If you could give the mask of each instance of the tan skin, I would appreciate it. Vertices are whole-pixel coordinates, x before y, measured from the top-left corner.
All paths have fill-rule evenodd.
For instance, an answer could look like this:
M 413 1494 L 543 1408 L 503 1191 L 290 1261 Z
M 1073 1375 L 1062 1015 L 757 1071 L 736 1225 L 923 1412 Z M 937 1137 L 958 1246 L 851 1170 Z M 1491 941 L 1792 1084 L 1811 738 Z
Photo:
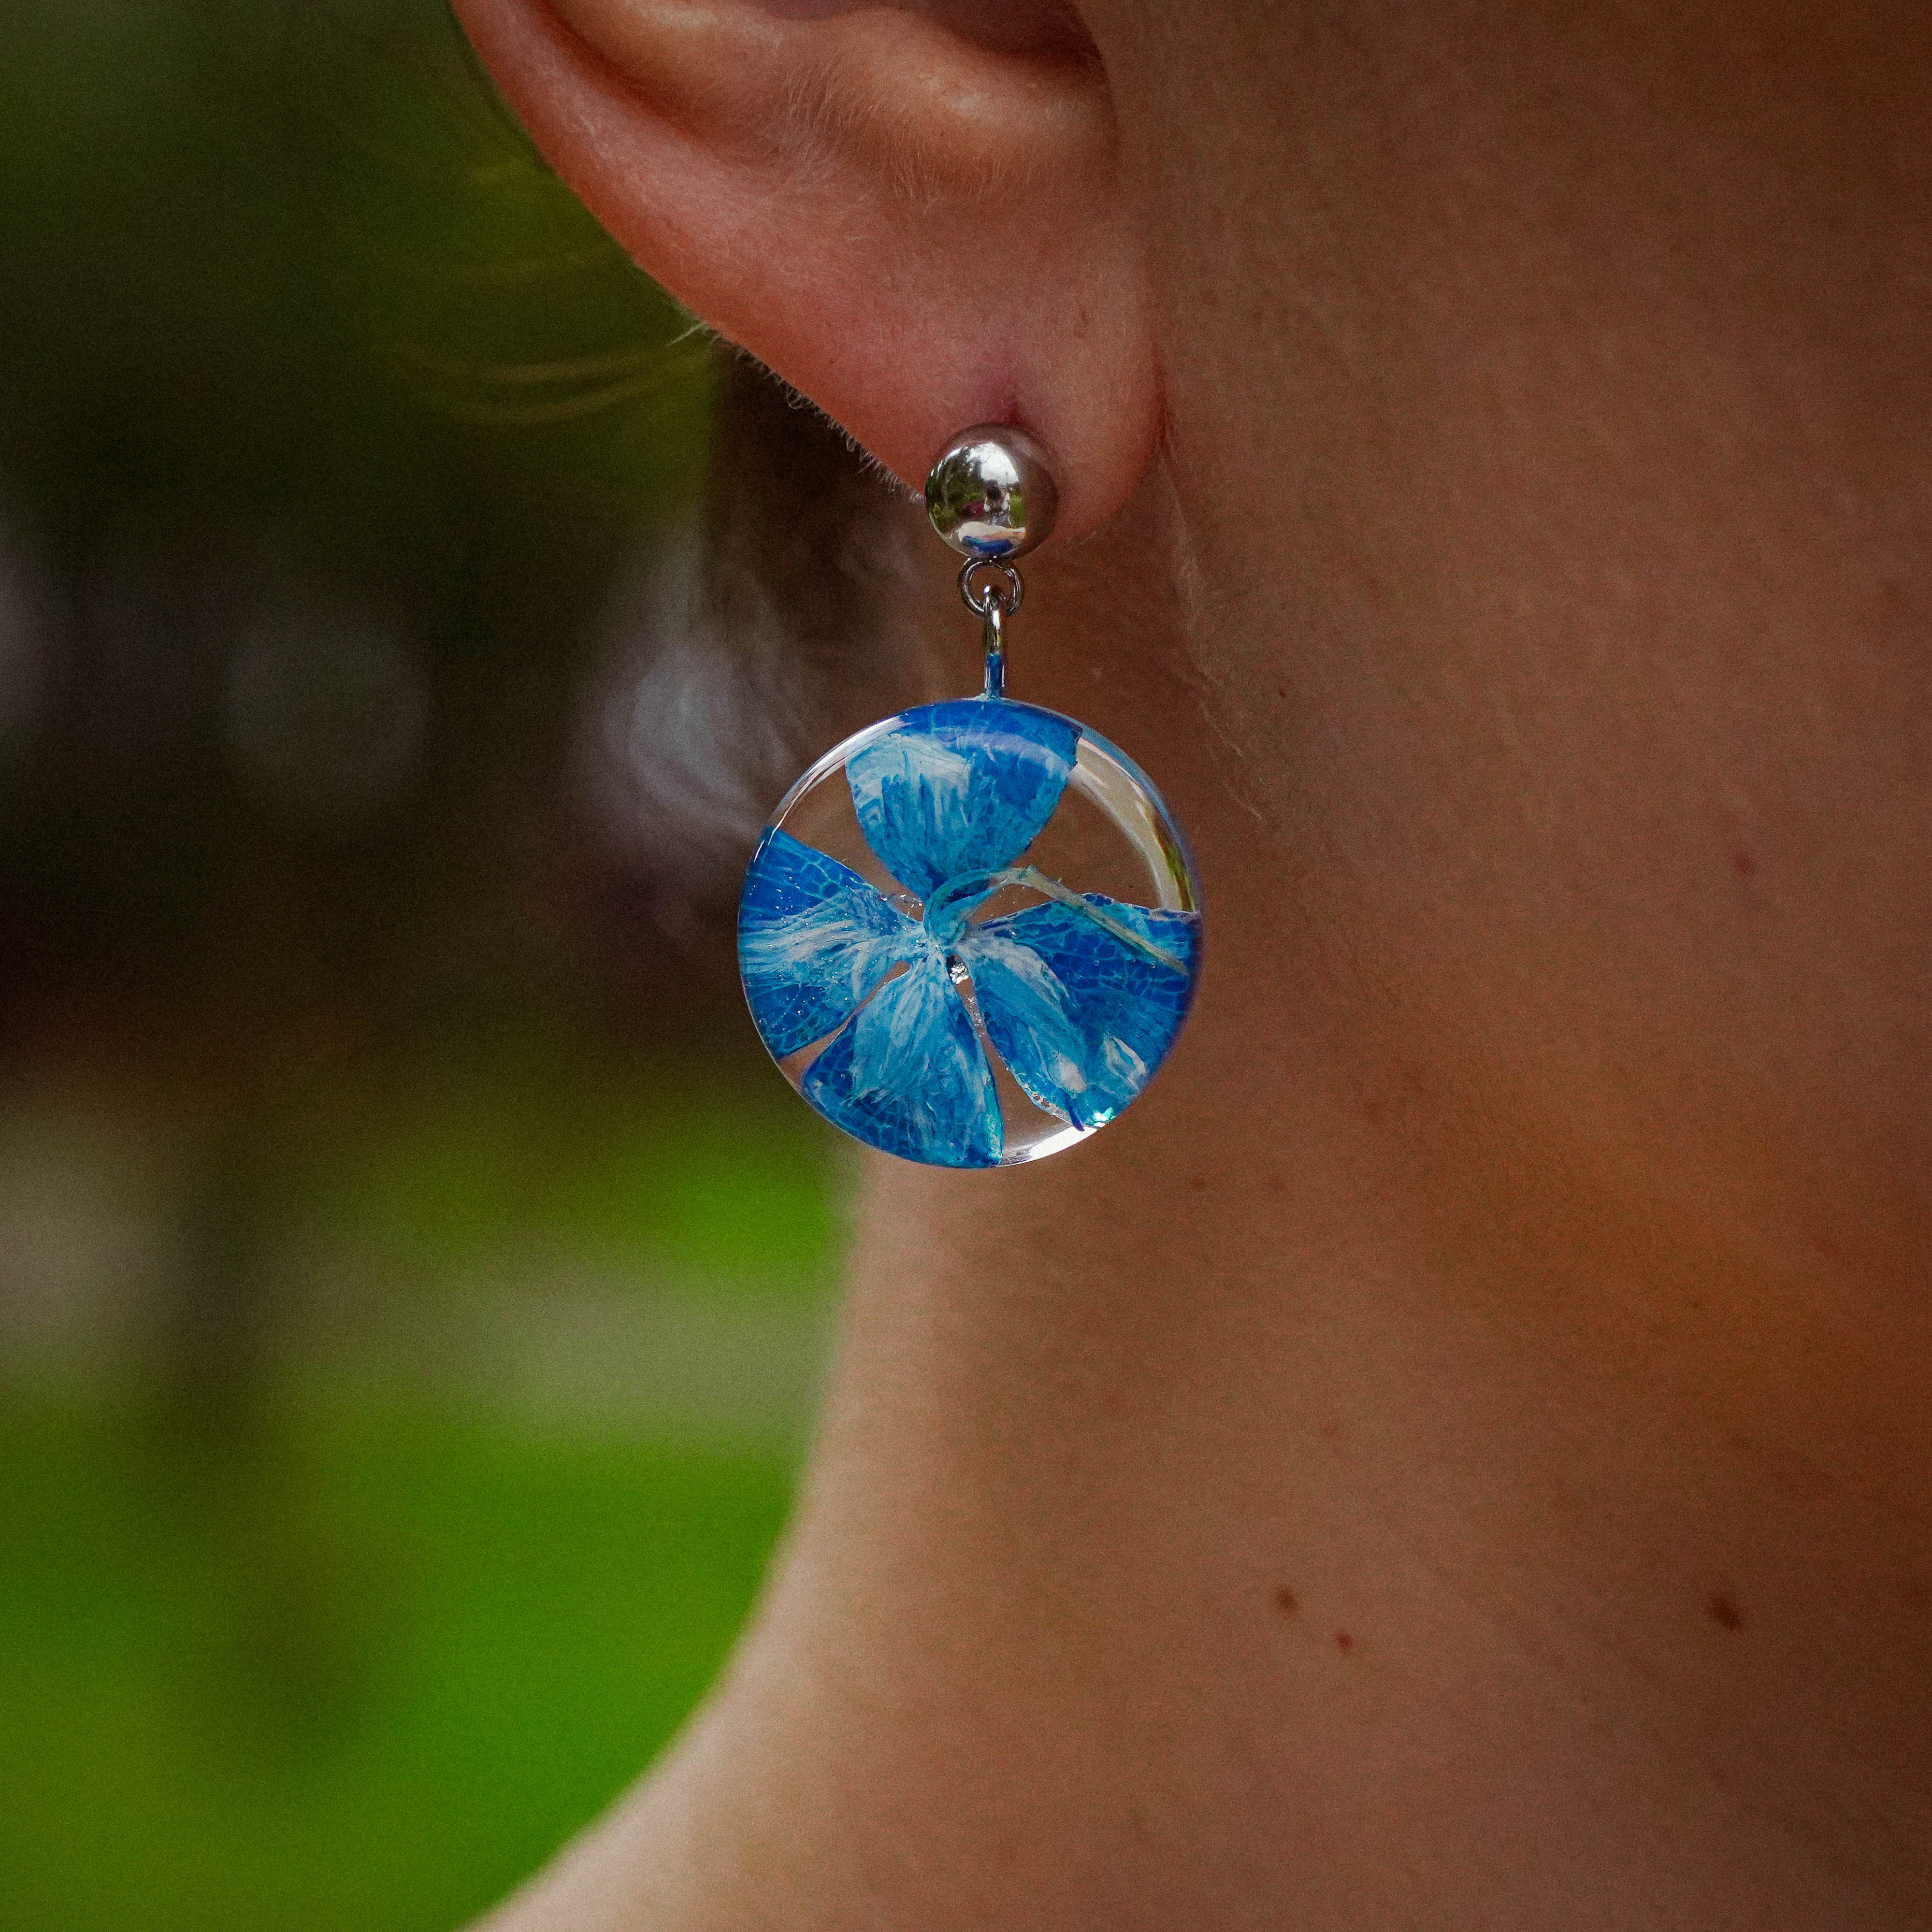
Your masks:
M 955 1176 L 878 1161 L 862 1184 L 843 1350 L 797 1520 L 726 1681 L 668 1761 L 499 1918 L 494 1932 L 821 1928 L 1792 1932 L 1932 1924 L 1932 15 L 1920 4 L 1625 0 L 1593 8 L 1158 0 L 908 9 L 699 0 L 460 0 L 466 23 L 540 142 L 644 266 L 910 476 L 964 422 L 1022 420 L 1056 448 L 1067 488 L 1065 534 L 1032 568 L 1012 674 L 1019 693 L 1084 716 L 1149 766 L 1194 837 L 1210 916 L 1211 961 L 1192 1028 L 1146 1099 L 1096 1142 L 1034 1168 Z

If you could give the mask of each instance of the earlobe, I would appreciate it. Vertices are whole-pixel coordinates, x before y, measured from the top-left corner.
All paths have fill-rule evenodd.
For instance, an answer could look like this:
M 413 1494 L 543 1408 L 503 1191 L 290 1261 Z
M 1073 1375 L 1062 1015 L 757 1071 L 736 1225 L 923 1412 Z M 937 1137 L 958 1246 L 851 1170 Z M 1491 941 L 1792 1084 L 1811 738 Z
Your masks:
M 916 480 L 948 435 L 971 422 L 1020 422 L 1054 449 L 1064 487 L 1061 532 L 1076 536 L 1105 521 L 1132 491 L 1152 452 L 1159 410 L 1138 236 L 1120 190 L 1106 79 L 1096 58 L 1054 8 L 926 14 L 873 5 L 807 14 L 746 0 L 457 0 L 462 20 L 540 147 L 640 265 L 698 314 L 826 410 L 898 476 Z

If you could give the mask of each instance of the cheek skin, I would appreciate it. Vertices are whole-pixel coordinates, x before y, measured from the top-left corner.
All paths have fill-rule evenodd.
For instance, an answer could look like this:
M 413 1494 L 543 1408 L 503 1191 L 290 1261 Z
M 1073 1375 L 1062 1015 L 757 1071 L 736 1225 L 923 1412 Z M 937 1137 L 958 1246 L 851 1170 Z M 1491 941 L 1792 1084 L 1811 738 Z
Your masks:
M 1476 95 L 1386 22 L 1346 42 L 1316 22 L 1190 65 L 1238 100 L 1194 104 L 1202 153 L 1152 166 L 1173 466 L 1201 586 L 1192 640 L 1214 718 L 1238 751 L 1230 780 L 1276 833 L 1275 878 L 1292 882 L 1276 942 L 1329 1066 L 1426 1206 L 1446 1254 L 1478 1252 L 1528 1219 L 1555 1246 L 1624 1244 L 1678 1276 L 1857 1280 L 1874 1311 L 1910 1312 L 1932 1252 L 1928 1173 L 1932 939 L 1932 400 L 1916 336 L 1926 206 L 1897 162 L 1898 118 L 1872 117 L 1862 66 L 1764 79 L 1743 64 L 1750 22 L 1713 12 L 1705 66 L 1635 9 L 1611 32 L 1530 16 L 1473 29 L 1510 44 L 1467 47 L 1469 68 L 1521 76 L 1516 92 Z M 1228 143 L 1262 111 L 1311 134 L 1243 161 Z M 1238 290 L 1213 270 L 1238 232 L 1265 255 Z M 1160 94 L 1170 74 L 1127 70 L 1117 84 Z M 1360 92 L 1379 112 L 1340 117 L 1322 106 Z

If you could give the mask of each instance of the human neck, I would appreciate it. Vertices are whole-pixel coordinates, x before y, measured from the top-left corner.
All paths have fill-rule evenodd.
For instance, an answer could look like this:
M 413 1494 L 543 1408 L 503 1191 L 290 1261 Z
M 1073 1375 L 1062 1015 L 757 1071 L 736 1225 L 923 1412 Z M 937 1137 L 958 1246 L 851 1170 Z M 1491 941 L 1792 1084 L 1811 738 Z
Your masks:
M 1207 963 L 1198 1012 L 1160 1079 L 1096 1142 L 1032 1169 L 960 1178 L 880 1167 L 865 1190 L 839 1374 L 769 1600 L 710 1714 L 518 1927 L 920 1927 L 921 1932 L 1513 1927 L 1522 1932 L 1906 1932 L 1932 1898 L 1932 1637 L 1923 1084 L 1918 797 L 1907 782 L 1924 658 L 1898 584 L 1924 584 L 1922 526 L 1896 508 L 1926 444 L 1898 209 L 1841 219 L 1838 180 L 1762 152 L 1730 74 L 1708 76 L 1721 194 L 1689 196 L 1659 105 L 1613 73 L 1455 50 L 1378 74 L 1356 42 L 1379 18 L 1430 55 L 1418 12 L 1326 15 L 1210 62 L 1202 111 L 1140 146 L 1180 182 L 1160 280 L 1172 304 L 1174 500 L 1138 505 L 1083 556 L 1040 558 L 1013 646 L 1013 692 L 1085 718 L 1149 769 L 1193 835 L 1206 886 Z M 1298 126 L 1343 109 L 1262 180 L 1253 124 L 1214 102 L 1294 80 Z M 1592 32 L 1575 9 L 1484 14 L 1496 32 Z M 1247 256 L 1236 277 L 1222 216 L 1245 184 Z M 1186 64 L 1149 41 L 1150 97 Z M 1490 150 L 1527 128 L 1553 149 Z
M 1357 1932 L 1426 1922 L 1436 1932 L 1504 1924 L 1540 1932 L 1900 1928 L 1920 1924 L 1928 1880 L 1923 1726 L 1931 1694 L 1922 1516 L 1800 1416 L 1745 1413 L 1778 1370 L 1795 1387 L 1804 1352 L 1725 1379 L 1660 1238 L 1601 1217 L 1598 1254 L 1560 1221 L 1456 1240 L 1376 1130 L 1400 1095 L 1364 1095 L 1282 1006 L 1282 944 L 1251 835 L 1204 794 L 1189 802 L 1208 876 L 1224 881 L 1210 985 L 1184 1048 L 1135 1112 L 1075 1155 L 997 1175 L 940 1175 L 880 1162 L 864 1187 L 841 1360 L 801 1507 L 766 1606 L 716 1704 L 664 1768 L 512 1922 L 522 1932 L 774 1924 L 796 1932 L 867 1923 L 946 1932 L 1286 1924 Z M 1725 1304 L 1748 1277 L 1706 1254 L 1700 1276 Z M 1796 1304 L 1766 1277 L 1757 1315 L 1774 1334 Z

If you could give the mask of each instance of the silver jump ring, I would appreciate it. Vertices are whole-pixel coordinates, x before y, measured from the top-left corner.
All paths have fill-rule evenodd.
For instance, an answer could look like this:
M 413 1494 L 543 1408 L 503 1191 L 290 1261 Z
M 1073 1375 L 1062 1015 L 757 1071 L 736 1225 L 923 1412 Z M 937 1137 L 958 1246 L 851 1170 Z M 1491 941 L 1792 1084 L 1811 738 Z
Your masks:
M 997 603 L 1005 616 L 1011 616 L 1019 608 L 1023 594 L 1023 582 L 1018 571 L 1010 563 L 998 559 L 975 557 L 968 559 L 959 572 L 958 582 L 962 597 L 970 611 L 983 618 L 987 614 L 989 605 Z M 998 572 L 1004 580 L 1004 595 L 989 586 L 976 595 L 973 581 L 974 572 L 986 570 Z

